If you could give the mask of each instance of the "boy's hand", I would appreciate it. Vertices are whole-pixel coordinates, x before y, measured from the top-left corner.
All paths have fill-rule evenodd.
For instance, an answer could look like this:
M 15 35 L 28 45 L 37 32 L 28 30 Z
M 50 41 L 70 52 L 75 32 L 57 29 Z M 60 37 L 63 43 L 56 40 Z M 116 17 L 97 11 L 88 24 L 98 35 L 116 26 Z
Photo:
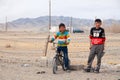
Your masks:
M 69 44 L 66 40 L 65 43 L 66 45 L 70 45 Z
M 92 44 L 89 48 L 90 50 L 92 48 Z
M 104 46 L 103 50 L 105 50 L 105 43 Z
M 91 46 L 88 48 L 91 49 Z
M 54 41 L 51 40 L 47 42 L 51 43 Z
M 69 45 L 69 43 L 66 43 L 66 45 Z
M 92 47 L 91 38 L 90 40 L 90 45 L 89 49 L 93 48 Z

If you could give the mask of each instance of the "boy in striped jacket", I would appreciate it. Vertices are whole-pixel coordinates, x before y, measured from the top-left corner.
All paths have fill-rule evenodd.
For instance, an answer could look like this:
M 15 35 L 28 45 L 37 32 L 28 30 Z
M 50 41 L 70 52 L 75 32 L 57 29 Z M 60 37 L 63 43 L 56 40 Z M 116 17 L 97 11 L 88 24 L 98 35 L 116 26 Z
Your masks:
M 52 37 L 50 41 L 52 43 L 55 39 L 59 39 L 58 40 L 57 50 L 58 52 L 63 51 L 64 57 L 65 66 L 67 71 L 69 71 L 70 70 L 69 65 L 68 51 L 67 45 L 70 43 L 70 36 L 68 31 L 66 31 L 66 27 L 65 24 L 61 23 L 59 26 L 59 32 L 58 32 Z

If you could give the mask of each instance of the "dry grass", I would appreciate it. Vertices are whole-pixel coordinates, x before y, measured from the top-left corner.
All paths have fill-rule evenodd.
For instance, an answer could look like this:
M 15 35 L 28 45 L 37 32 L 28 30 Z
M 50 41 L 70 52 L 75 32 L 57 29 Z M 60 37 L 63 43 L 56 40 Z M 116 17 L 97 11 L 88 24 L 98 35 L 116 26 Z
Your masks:
M 0 54 L 8 58 L 8 57 L 25 59 L 26 56 L 26 59 L 30 59 L 34 57 L 35 59 L 36 57 L 38 58 L 42 56 L 44 56 L 46 42 L 48 34 L 42 34 L 26 33 L 12 33 L 8 32 L 10 33 L 1 33 L 0 36 Z M 71 42 L 69 46 L 68 45 L 69 51 L 69 57 L 70 57 L 73 64 L 86 64 L 89 53 L 89 41 L 88 34 L 71 34 Z M 104 60 L 104 62 L 109 63 L 114 63 L 112 64 L 120 63 L 120 61 L 115 61 L 116 60 L 119 60 L 119 56 L 115 56 L 119 53 L 120 47 L 120 35 L 118 34 L 106 34 L 107 39 L 106 44 L 106 54 Z M 48 48 L 48 52 L 47 57 L 51 58 L 55 55 L 55 51 L 52 48 L 52 44 L 49 44 Z M 113 60 L 113 59 L 116 59 L 114 61 Z
M 113 25 L 106 27 L 105 28 L 106 32 L 115 33 L 120 33 L 120 24 L 113 24 Z

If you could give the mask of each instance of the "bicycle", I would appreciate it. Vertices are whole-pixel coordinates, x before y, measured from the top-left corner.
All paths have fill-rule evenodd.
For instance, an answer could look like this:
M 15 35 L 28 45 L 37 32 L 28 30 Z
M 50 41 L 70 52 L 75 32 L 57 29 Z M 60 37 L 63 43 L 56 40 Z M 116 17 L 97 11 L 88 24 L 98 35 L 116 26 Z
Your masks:
M 60 53 L 57 52 L 57 47 L 55 47 L 55 44 L 58 44 L 54 42 L 53 41 L 53 45 L 55 48 L 55 52 L 56 54 L 54 58 L 53 56 L 53 74 L 56 74 L 58 69 L 58 66 L 62 66 L 63 71 L 67 70 L 66 69 L 64 62 L 63 56 L 64 58 L 63 53 L 63 51 L 60 51 Z M 70 59 L 69 61 L 69 66 L 70 64 Z

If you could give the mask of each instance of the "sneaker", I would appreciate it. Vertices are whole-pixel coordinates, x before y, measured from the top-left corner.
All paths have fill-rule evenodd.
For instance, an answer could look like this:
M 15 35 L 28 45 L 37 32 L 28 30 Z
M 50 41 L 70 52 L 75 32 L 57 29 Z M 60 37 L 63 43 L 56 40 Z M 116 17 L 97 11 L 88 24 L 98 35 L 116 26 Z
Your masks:
M 91 69 L 89 68 L 85 68 L 84 71 L 86 72 L 90 72 Z
M 94 71 L 95 73 L 99 73 L 99 69 L 97 67 Z
M 100 72 L 96 70 L 93 72 L 98 73 Z
M 86 72 L 90 72 L 91 70 L 91 66 L 86 67 L 88 68 L 84 68 L 85 73 Z
M 67 69 L 66 72 L 69 73 L 72 71 L 69 69 Z

